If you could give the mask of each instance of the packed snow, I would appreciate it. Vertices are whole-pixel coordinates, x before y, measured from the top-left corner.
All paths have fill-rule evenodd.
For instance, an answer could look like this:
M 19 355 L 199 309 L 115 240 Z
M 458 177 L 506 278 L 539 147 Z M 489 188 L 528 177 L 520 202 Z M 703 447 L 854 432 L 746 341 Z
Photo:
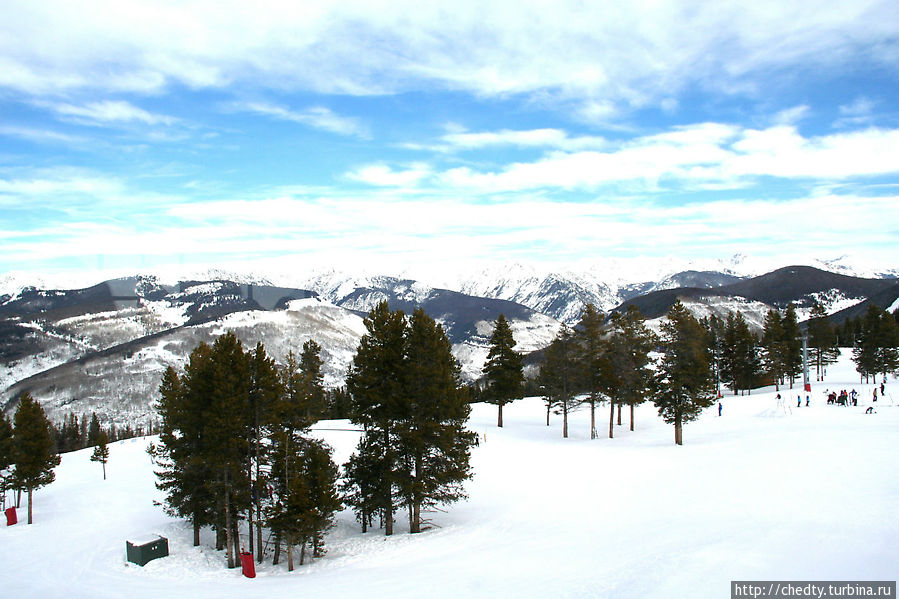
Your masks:
M 780 389 L 787 401 L 778 406 L 773 388 L 754 390 L 751 396 L 722 398 L 723 416 L 714 407 L 684 429 L 685 446 L 673 445 L 673 428 L 661 422 L 650 404 L 636 410 L 636 432 L 616 425 L 614 439 L 607 439 L 608 410 L 598 412 L 599 439 L 590 441 L 587 410 L 573 414 L 570 439 L 562 439 L 558 415 L 546 428 L 544 405 L 538 397 L 515 402 L 504 409 L 505 429 L 495 428 L 495 406 L 475 404 L 469 426 L 481 436 L 473 452 L 474 479 L 467 484 L 470 499 L 429 515 L 435 526 L 422 534 L 409 535 L 404 513 L 398 514 L 398 533 L 388 538 L 378 531 L 362 534 L 349 511 L 342 512 L 327 539 L 327 555 L 288 573 L 285 566 L 257 565 L 257 579 L 226 568 L 224 553 L 213 550 L 213 534 L 205 530 L 202 547 L 192 547 L 192 531 L 185 522 L 168 517 L 153 502 L 161 499 L 145 449 L 151 438 L 111 444 L 107 480 L 103 482 L 100 464 L 89 462 L 90 449 L 64 455 L 53 484 L 34 493 L 34 524 L 0 528 L 0 574 L 4 597 L 97 598 L 297 597 L 526 597 L 715 598 L 728 596 L 730 580 L 895 580 L 895 548 L 899 539 L 899 481 L 894 472 L 899 425 L 899 386 L 891 379 L 873 414 L 868 414 L 873 385 L 860 383 L 846 352 L 839 363 L 828 368 L 828 380 L 813 384 L 810 408 L 800 387 Z M 169 539 L 170 556 L 139 566 L 125 562 L 125 542 L 159 534 Z M 358 437 L 346 422 L 319 422 L 317 434 L 334 446 L 336 461 L 346 460 Z M 857 389 L 862 399 L 856 408 L 825 405 L 824 390 Z

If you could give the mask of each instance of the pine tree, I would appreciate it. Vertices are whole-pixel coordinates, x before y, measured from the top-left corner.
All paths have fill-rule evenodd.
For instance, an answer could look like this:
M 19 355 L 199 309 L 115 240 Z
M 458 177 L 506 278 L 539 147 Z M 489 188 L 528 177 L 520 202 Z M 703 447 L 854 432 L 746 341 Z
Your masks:
M 105 431 L 101 430 L 97 436 L 97 444 L 90 458 L 91 461 L 102 463 L 103 475 L 103 479 L 106 480 L 106 466 L 109 457 L 108 436 Z
M 615 397 L 630 407 L 630 430 L 634 431 L 634 408 L 645 401 L 649 395 L 652 378 L 652 371 L 650 353 L 658 342 L 657 338 L 644 324 L 642 315 L 636 306 L 631 305 L 624 314 L 614 313 L 612 319 L 612 332 L 607 341 L 606 355 L 610 365 L 615 371 L 614 379 L 616 383 Z
M 544 359 L 538 379 L 546 398 L 548 409 L 552 405 L 557 406 L 563 416 L 562 438 L 568 438 L 568 414 L 577 405 L 576 396 L 580 390 L 582 383 L 580 376 L 583 371 L 579 368 L 577 360 L 577 344 L 573 331 L 564 323 L 559 332 L 549 347 L 545 349 Z
M 811 311 L 808 326 L 809 345 L 816 368 L 816 380 L 823 380 L 823 372 L 829 364 L 836 362 L 839 352 L 836 333 L 830 321 L 826 310 L 823 305 L 816 301 Z
M 741 390 L 751 390 L 755 383 L 761 370 L 761 366 L 757 340 L 750 330 L 742 314 L 732 312 L 728 314 L 725 326 L 721 362 L 721 377 L 731 388 L 736 396 Z
M 787 349 L 784 342 L 784 330 L 781 316 L 776 310 L 769 310 L 765 318 L 762 341 L 763 366 L 764 370 L 772 379 L 777 391 L 783 382 L 783 378 L 786 371 L 786 357 Z
M 300 359 L 300 369 L 302 373 L 302 381 L 304 400 L 307 412 L 307 418 L 311 424 L 316 422 L 324 416 L 327 410 L 326 395 L 324 388 L 322 367 L 323 363 L 321 356 L 321 346 L 313 340 L 307 340 L 304 344 Z
M 213 474 L 211 467 L 203 457 L 211 451 L 204 431 L 206 423 L 204 417 L 211 395 L 208 390 L 212 377 L 212 351 L 209 345 L 202 343 L 191 352 L 182 378 L 171 366 L 165 370 L 160 387 L 160 397 L 157 407 L 160 418 L 160 443 L 150 445 L 149 452 L 156 466 L 157 488 L 165 492 L 165 510 L 169 515 L 188 519 L 193 527 L 194 546 L 200 545 L 200 530 L 204 526 L 213 524 L 215 520 L 214 499 L 207 485 Z
M 497 427 L 503 427 L 503 406 L 508 403 L 524 396 L 522 386 L 524 381 L 522 355 L 514 350 L 516 344 L 511 328 L 502 313 L 495 322 L 493 332 L 490 339 L 490 348 L 483 372 L 486 378 L 486 387 L 482 395 L 484 401 L 498 406 Z
M 86 443 L 86 447 L 95 447 L 98 443 L 99 435 L 101 428 L 97 414 L 92 412 L 87 434 Z
M 249 509 L 251 502 L 251 484 L 246 465 L 251 455 L 250 408 L 249 398 L 251 378 L 250 373 L 250 358 L 244 351 L 241 343 L 233 332 L 229 331 L 217 338 L 212 347 L 212 379 L 209 383 L 210 399 L 208 408 L 204 414 L 205 424 L 203 433 L 209 441 L 208 452 L 203 456 L 212 469 L 212 478 L 209 482 L 209 487 L 217 499 L 215 528 L 219 534 L 223 534 L 229 569 L 236 567 L 240 548 L 236 532 L 241 515 Z
M 590 427 L 591 439 L 597 439 L 595 411 L 596 405 L 600 398 L 601 380 L 601 361 L 603 357 L 604 345 L 602 337 L 603 313 L 597 310 L 591 302 L 586 305 L 576 330 L 576 334 L 579 344 L 579 356 L 578 361 L 583 369 L 581 377 L 588 393 L 588 402 L 590 406 Z
M 262 549 L 262 529 L 261 525 L 264 496 L 264 490 L 267 484 L 264 470 L 268 470 L 268 457 L 264 448 L 264 441 L 272 424 L 274 407 L 282 393 L 281 382 L 274 360 L 268 357 L 262 344 L 258 343 L 250 358 L 250 376 L 249 407 L 251 418 L 249 424 L 252 436 L 252 444 L 251 471 L 249 475 L 252 481 L 252 504 L 248 513 L 249 543 L 249 553 L 257 552 L 257 560 L 261 563 L 263 558 Z M 253 511 L 255 506 L 255 519 Z
M 452 354 L 452 346 L 442 327 L 426 314 L 422 308 L 416 308 L 408 325 L 406 362 L 402 376 L 406 386 L 405 396 L 409 402 L 408 417 L 396 424 L 399 461 L 399 491 L 409 508 L 410 532 L 416 533 L 421 531 L 422 509 L 441 503 L 450 503 L 466 497 L 461 484 L 471 476 L 469 461 L 470 448 L 474 443 L 474 434 L 464 429 L 471 408 L 460 388 L 458 364 Z
M 393 535 L 393 517 L 396 501 L 393 490 L 397 482 L 395 443 L 395 423 L 407 419 L 409 403 L 405 396 L 405 382 L 402 375 L 407 354 L 406 347 L 406 322 L 402 311 L 390 311 L 386 301 L 382 301 L 372 310 L 364 322 L 368 332 L 361 339 L 347 381 L 347 388 L 352 398 L 351 421 L 364 428 L 363 437 L 375 436 L 380 438 L 376 441 L 360 440 L 360 446 L 382 453 L 366 456 L 364 461 L 368 463 L 377 462 L 376 467 L 381 474 L 380 487 L 376 495 L 382 503 L 383 517 L 386 535 Z
M 703 409 L 713 404 L 715 400 L 713 375 L 711 371 L 710 354 L 706 343 L 705 332 L 696 320 L 678 300 L 668 312 L 667 321 L 662 324 L 663 337 L 661 343 L 664 353 L 655 376 L 653 401 L 664 421 L 675 426 L 675 444 L 683 445 L 682 429 L 684 424 L 697 418 Z
M 27 491 L 28 504 L 27 513 L 27 524 L 33 524 L 32 504 L 33 490 L 52 483 L 55 479 L 54 469 L 60 462 L 51 433 L 51 424 L 47 419 L 42 407 L 26 392 L 20 398 L 14 417 L 13 437 L 14 449 L 14 465 L 13 482 L 15 488 Z
M 893 317 L 873 304 L 869 304 L 856 336 L 856 344 L 853 350 L 853 360 L 856 364 L 857 370 L 867 381 L 868 376 L 873 376 L 876 384 L 876 377 L 878 373 L 886 374 L 899 369 L 899 334 Z
M 785 374 L 790 378 L 790 388 L 793 388 L 794 379 L 802 373 L 802 344 L 797 315 L 794 304 L 790 303 L 787 308 L 782 320 L 783 331 L 784 360 Z
M 701 319 L 700 323 L 707 332 L 708 345 L 712 356 L 712 365 L 714 373 L 716 389 L 720 392 L 720 387 L 722 380 L 722 372 L 725 347 L 725 324 L 718 316 L 713 314 L 708 318 Z

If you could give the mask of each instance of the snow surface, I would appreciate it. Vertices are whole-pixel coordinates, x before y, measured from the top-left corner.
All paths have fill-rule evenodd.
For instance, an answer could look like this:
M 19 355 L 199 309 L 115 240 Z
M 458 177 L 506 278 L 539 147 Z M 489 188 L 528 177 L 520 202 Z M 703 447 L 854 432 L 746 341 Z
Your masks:
M 89 462 L 90 449 L 64 455 L 54 484 L 35 492 L 34 524 L 0 528 L 0 577 L 3 597 L 95 598 L 300 597 L 503 597 L 716 598 L 728 596 L 730 580 L 895 580 L 895 549 L 899 540 L 899 479 L 895 475 L 899 407 L 894 405 L 892 379 L 874 415 L 863 414 L 873 387 L 861 384 L 846 354 L 828 369 L 828 381 L 813 384 L 811 408 L 795 408 L 796 390 L 780 390 L 794 402 L 778 408 L 771 388 L 743 397 L 723 397 L 723 418 L 712 408 L 684 429 L 685 446 L 673 445 L 673 428 L 660 421 L 651 405 L 638 408 L 635 432 L 616 426 L 615 439 L 589 440 L 587 410 L 576 411 L 571 420 L 571 439 L 562 439 L 558 415 L 545 427 L 543 403 L 536 397 L 513 403 L 504 409 L 505 429 L 495 428 L 495 406 L 475 405 L 469 426 L 482 436 L 473 453 L 474 479 L 467 484 L 470 499 L 428 516 L 440 527 L 409 536 L 404 513 L 398 514 L 398 533 L 388 538 L 378 531 L 362 535 L 350 512 L 343 511 L 326 541 L 329 554 L 288 573 L 285 566 L 258 565 L 255 580 L 225 568 L 224 554 L 212 550 L 213 534 L 204 530 L 203 546 L 194 549 L 189 525 L 166 516 L 152 501 L 160 499 L 145 449 L 150 438 L 110 444 L 109 479 L 103 482 L 100 464 Z M 170 555 L 141 567 L 125 562 L 125 542 L 158 534 L 168 538 Z M 343 462 L 353 449 L 357 433 L 320 429 L 318 434 L 335 447 L 335 459 Z M 857 407 L 825 406 L 824 389 L 858 389 L 864 401 Z M 317 429 L 350 428 L 346 422 L 319 422 Z M 599 433 L 607 431 L 608 411 L 598 413 Z

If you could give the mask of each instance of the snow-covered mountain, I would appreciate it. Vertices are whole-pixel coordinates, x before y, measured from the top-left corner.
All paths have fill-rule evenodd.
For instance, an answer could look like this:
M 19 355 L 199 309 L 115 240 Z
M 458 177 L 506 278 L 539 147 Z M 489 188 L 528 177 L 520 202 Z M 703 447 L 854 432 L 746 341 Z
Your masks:
M 298 351 L 306 339 L 314 339 L 323 347 L 327 384 L 341 385 L 364 329 L 362 319 L 379 300 L 410 313 L 419 306 L 445 326 L 466 380 L 477 380 L 486 357 L 492 323 L 502 313 L 510 321 L 520 352 L 530 353 L 548 345 L 563 322 L 575 323 L 588 301 L 607 312 L 634 303 L 648 319 L 659 319 L 678 298 L 699 317 L 715 314 L 723 318 L 730 311 L 741 311 L 753 326 L 760 327 L 766 311 L 794 301 L 803 320 L 815 301 L 822 302 L 837 323 L 864 310 L 869 302 L 885 307 L 899 303 L 899 282 L 894 278 L 861 278 L 843 274 L 859 270 L 843 260 L 817 264 L 828 269 L 800 266 L 782 268 L 755 276 L 765 262 L 737 256 L 728 261 L 693 262 L 637 260 L 600 262 L 564 271 L 519 264 L 491 267 L 453 277 L 433 275 L 444 287 L 407 277 L 324 269 L 204 269 L 126 277 L 86 287 L 46 289 L 49 279 L 10 274 L 0 278 L 0 365 L 0 406 L 28 388 L 56 415 L 69 411 L 105 413 L 109 420 L 133 423 L 149 416 L 161 374 L 167 365 L 181 366 L 192 349 L 201 341 L 210 342 L 224 330 L 234 330 L 248 347 L 260 342 L 282 363 L 288 350 Z M 880 275 L 899 276 L 899 270 L 877 269 Z
M 42 403 L 52 419 L 59 420 L 66 412 L 97 412 L 102 420 L 120 423 L 144 422 L 153 416 L 152 402 L 166 366 L 182 367 L 192 349 L 202 342 L 211 343 L 217 336 L 231 329 L 249 349 L 261 341 L 275 359 L 283 364 L 288 351 L 299 352 L 305 340 L 313 339 L 322 346 L 326 386 L 342 386 L 364 329 L 363 316 L 380 300 L 388 300 L 392 308 L 410 313 L 419 306 L 444 325 L 466 381 L 480 377 L 494 320 L 502 313 L 510 321 L 521 351 L 530 352 L 549 344 L 561 323 L 523 306 L 502 300 L 470 297 L 458 292 L 431 288 L 408 281 L 383 277 L 365 282 L 367 286 L 345 283 L 327 294 L 337 303 L 326 301 L 313 290 L 221 280 L 163 283 L 156 277 L 141 276 L 114 280 L 82 289 L 45 291 L 26 286 L 0 298 L 0 359 L 6 367 L 0 375 L 0 405 L 10 409 L 15 398 L 27 389 Z

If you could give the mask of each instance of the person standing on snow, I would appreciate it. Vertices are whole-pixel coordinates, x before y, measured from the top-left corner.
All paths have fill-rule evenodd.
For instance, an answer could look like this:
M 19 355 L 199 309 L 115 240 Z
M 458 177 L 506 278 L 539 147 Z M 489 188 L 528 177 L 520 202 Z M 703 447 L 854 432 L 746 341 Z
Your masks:
M 806 407 L 810 407 L 810 395 L 807 395 L 806 400 Z
M 800 407 L 801 407 L 801 396 L 797 395 L 797 408 Z
M 718 408 L 719 416 L 720 418 L 722 414 L 722 405 L 720 401 L 718 404 Z

